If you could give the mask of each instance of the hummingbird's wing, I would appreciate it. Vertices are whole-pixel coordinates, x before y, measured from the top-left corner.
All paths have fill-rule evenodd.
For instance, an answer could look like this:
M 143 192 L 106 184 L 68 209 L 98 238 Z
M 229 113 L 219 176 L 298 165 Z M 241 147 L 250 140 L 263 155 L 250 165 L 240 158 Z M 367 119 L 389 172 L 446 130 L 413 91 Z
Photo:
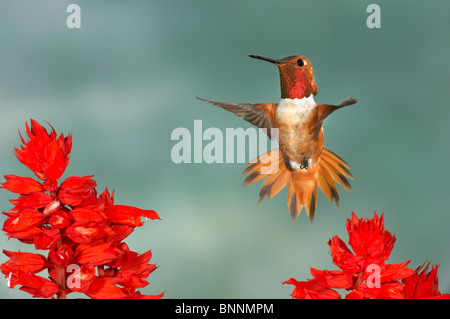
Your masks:
M 247 121 L 252 124 L 260 128 L 267 129 L 266 133 L 272 140 L 271 131 L 272 126 L 275 110 L 277 104 L 273 103 L 232 103 L 215 101 L 211 101 L 197 97 L 197 99 L 204 101 L 220 107 L 228 111 L 233 113 Z
M 314 126 L 312 127 L 310 132 L 313 136 L 315 138 L 317 137 L 322 127 L 324 121 L 331 113 L 340 108 L 354 104 L 358 101 L 354 98 L 353 97 L 349 97 L 338 105 L 334 105 L 324 104 L 318 105 L 318 119 Z

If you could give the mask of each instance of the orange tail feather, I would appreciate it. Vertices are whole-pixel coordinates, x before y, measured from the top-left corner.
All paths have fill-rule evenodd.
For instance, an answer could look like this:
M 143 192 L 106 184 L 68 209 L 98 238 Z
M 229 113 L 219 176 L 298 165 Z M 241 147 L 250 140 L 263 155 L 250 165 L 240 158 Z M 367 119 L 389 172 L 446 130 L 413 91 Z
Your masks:
M 332 152 L 324 148 L 320 159 L 318 165 L 307 169 L 289 170 L 286 166 L 283 155 L 277 149 L 269 152 L 248 163 L 246 168 L 242 174 L 249 174 L 243 182 L 243 186 L 249 185 L 261 180 L 265 179 L 260 191 L 258 204 L 262 202 L 265 198 L 271 198 L 277 194 L 287 185 L 287 203 L 290 216 L 294 222 L 304 206 L 311 223 L 313 220 L 316 212 L 318 187 L 319 187 L 330 201 L 335 201 L 339 208 L 339 196 L 334 180 L 348 190 L 351 190 L 351 185 L 347 178 L 354 178 L 349 170 L 350 166 L 342 159 Z

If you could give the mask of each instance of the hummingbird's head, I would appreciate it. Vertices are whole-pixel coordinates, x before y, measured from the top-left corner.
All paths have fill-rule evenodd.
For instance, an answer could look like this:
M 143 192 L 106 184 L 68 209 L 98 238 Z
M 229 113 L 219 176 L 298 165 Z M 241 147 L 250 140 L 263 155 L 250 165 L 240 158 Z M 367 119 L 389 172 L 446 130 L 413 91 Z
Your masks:
M 290 99 L 308 97 L 312 94 L 317 96 L 317 86 L 314 81 L 314 75 L 312 66 L 310 62 L 307 58 L 300 56 L 289 56 L 279 60 L 253 55 L 248 55 L 252 58 L 258 59 L 273 63 L 278 66 L 280 75 L 281 93 L 281 98 L 292 98 Z

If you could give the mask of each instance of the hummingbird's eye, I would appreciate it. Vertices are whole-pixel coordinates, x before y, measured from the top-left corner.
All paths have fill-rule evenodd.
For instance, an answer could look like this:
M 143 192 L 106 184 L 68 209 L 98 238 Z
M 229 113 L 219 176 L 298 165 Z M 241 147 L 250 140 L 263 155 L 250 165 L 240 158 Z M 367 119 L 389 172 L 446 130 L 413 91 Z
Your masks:
M 305 61 L 302 59 L 298 59 L 296 63 L 297 63 L 297 65 L 301 67 L 305 65 Z

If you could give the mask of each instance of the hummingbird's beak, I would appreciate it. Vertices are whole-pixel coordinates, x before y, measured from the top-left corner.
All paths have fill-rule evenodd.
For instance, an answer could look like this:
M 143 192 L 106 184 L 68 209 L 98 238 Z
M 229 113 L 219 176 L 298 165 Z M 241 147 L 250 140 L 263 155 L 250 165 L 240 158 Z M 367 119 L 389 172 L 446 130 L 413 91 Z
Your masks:
M 277 65 L 284 64 L 285 62 L 275 59 L 259 56 L 253 55 L 249 55 L 249 57 L 256 59 L 258 59 L 266 61 Z

